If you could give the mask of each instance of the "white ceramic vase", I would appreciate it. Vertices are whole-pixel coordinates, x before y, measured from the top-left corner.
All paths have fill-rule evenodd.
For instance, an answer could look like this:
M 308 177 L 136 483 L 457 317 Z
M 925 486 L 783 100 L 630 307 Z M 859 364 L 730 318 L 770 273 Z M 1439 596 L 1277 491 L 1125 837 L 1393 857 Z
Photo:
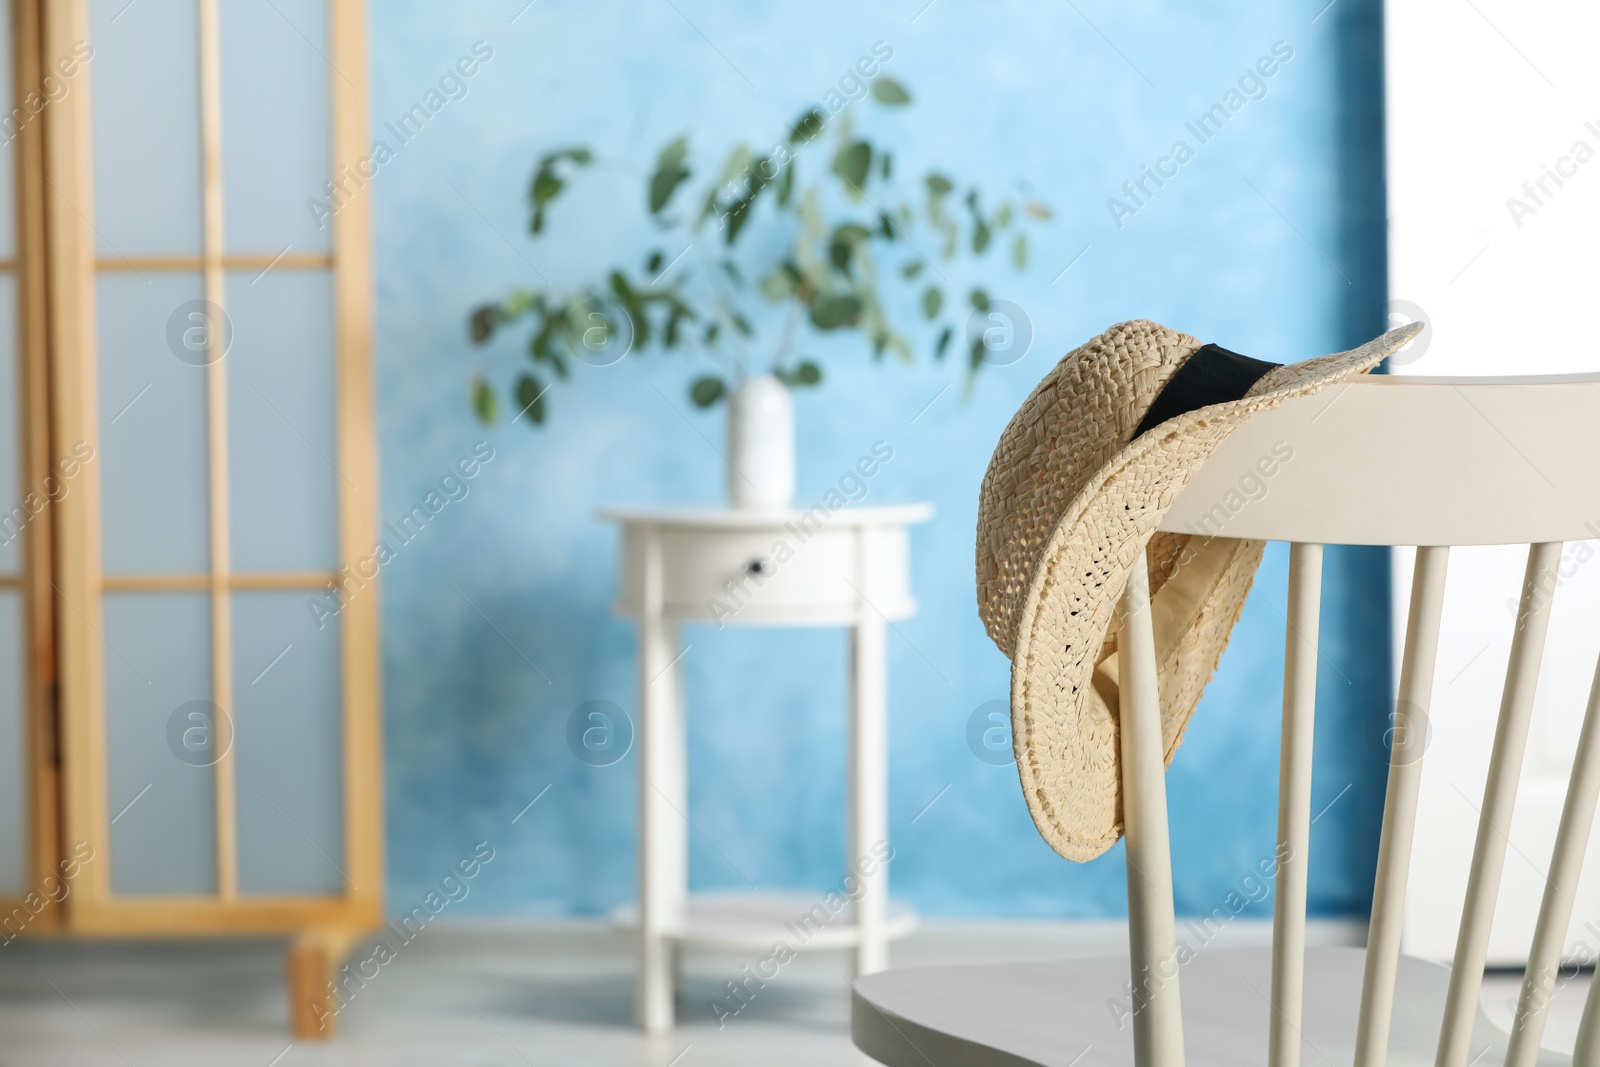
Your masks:
M 795 445 L 793 403 L 789 390 L 772 375 L 747 378 L 729 395 L 727 415 L 727 484 L 730 503 L 738 509 L 776 510 L 786 508 L 792 503 L 795 489 Z

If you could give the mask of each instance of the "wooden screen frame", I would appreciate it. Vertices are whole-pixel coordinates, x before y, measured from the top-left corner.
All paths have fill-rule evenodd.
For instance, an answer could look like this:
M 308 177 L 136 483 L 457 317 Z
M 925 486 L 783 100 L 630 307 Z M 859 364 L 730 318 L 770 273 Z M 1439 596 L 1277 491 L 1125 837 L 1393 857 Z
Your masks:
M 32 517 L 22 532 L 21 578 L 16 582 L 0 579 L 1 584 L 21 591 L 24 616 L 23 697 L 26 881 L 22 898 L 0 897 L 0 920 L 10 919 L 20 909 L 31 916 L 23 930 L 34 931 L 58 927 L 62 913 L 42 879 L 55 873 L 59 855 L 59 755 L 55 698 L 54 598 L 51 586 L 53 506 L 46 506 Z M 45 326 L 42 123 L 33 120 L 19 127 L 14 138 L 14 178 L 15 258 L 0 265 L 0 272 L 12 275 L 16 287 L 18 404 L 22 494 L 38 491 L 51 471 L 50 388 Z M 10 15 L 13 108 L 20 107 L 25 96 L 41 85 L 40 0 L 13 0 Z M 36 916 L 26 905 L 29 894 L 46 902 Z
M 217 762 L 217 894 L 121 897 L 112 892 L 105 725 L 102 593 L 110 588 L 195 588 L 212 593 L 213 680 L 219 702 L 231 693 L 230 595 L 240 588 L 324 588 L 335 573 L 240 575 L 228 569 L 226 463 L 211 462 L 208 477 L 212 560 L 209 574 L 106 581 L 101 569 L 99 464 L 86 464 L 75 489 L 57 507 L 57 576 L 64 841 L 89 842 L 98 857 L 78 875 L 67 912 L 71 929 L 99 933 L 287 932 L 319 927 L 366 929 L 382 920 L 383 839 L 377 582 L 340 610 L 344 855 L 349 891 L 336 895 L 239 896 L 236 881 L 236 834 L 231 753 Z M 189 270 L 204 273 L 207 300 L 225 306 L 223 278 L 226 269 L 265 265 L 259 256 L 225 256 L 222 247 L 221 119 L 217 0 L 199 0 L 203 255 L 97 263 L 94 249 L 91 123 L 92 63 L 84 65 L 73 91 L 47 109 L 43 168 L 54 444 L 86 441 L 98 448 L 95 274 L 104 269 Z M 330 268 L 333 285 L 337 464 L 347 482 L 338 495 L 337 568 L 353 566 L 376 541 L 377 482 L 371 368 L 372 280 L 370 202 L 357 195 L 332 217 L 332 256 L 298 256 L 293 265 Z M 330 87 L 331 179 L 367 152 L 365 0 L 329 0 Z M 90 35 L 86 0 L 52 0 L 44 9 L 42 56 L 64 55 Z M 208 433 L 212 457 L 226 454 L 226 360 L 217 360 L 207 368 Z

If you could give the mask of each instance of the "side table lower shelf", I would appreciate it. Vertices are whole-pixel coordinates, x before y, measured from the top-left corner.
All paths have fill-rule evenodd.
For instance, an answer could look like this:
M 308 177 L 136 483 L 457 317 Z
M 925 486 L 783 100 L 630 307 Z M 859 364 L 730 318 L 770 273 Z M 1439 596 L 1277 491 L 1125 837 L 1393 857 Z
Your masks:
M 697 893 L 689 896 L 682 923 L 669 935 L 676 944 L 698 947 L 759 950 L 764 952 L 780 941 L 796 951 L 853 949 L 859 942 L 859 930 L 851 916 L 851 906 L 847 900 L 837 912 L 829 912 L 824 893 Z M 890 900 L 882 932 L 889 941 L 913 933 L 919 922 L 916 912 L 906 903 Z M 637 907 L 631 904 L 614 910 L 609 918 L 615 929 L 637 934 L 639 927 Z

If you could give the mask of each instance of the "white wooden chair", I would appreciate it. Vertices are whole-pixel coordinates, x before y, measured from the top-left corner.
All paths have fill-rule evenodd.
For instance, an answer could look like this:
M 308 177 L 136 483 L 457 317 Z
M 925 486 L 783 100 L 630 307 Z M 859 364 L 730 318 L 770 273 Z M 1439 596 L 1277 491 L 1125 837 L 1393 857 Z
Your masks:
M 851 1023 L 856 1046 L 889 1067 L 1042 1066 L 1235 1067 L 1240 1064 L 1470 1067 L 1600 1066 L 1600 981 L 1592 984 L 1573 1059 L 1539 1047 L 1600 786 L 1600 669 L 1590 695 L 1512 1032 L 1500 1032 L 1479 1008 L 1483 969 L 1563 542 L 1593 537 L 1588 525 L 1600 517 L 1600 375 L 1556 378 L 1466 379 L 1366 377 L 1256 416 L 1217 452 L 1173 505 L 1161 528 L 1291 542 L 1273 937 L 1271 952 L 1203 948 L 1179 967 L 1147 577 L 1136 571 L 1123 597 L 1121 740 L 1130 907 L 1130 958 L 1038 964 L 913 968 L 865 976 L 855 986 Z M 1417 546 L 1367 949 L 1306 949 L 1305 917 L 1322 545 L 1329 543 Z M 1528 562 L 1452 968 L 1400 955 L 1400 937 L 1450 545 L 1529 544 Z M 1241 477 L 1283 442 L 1295 450 L 1258 495 L 1239 507 Z M 1122 1013 L 1130 979 L 1142 1005 Z

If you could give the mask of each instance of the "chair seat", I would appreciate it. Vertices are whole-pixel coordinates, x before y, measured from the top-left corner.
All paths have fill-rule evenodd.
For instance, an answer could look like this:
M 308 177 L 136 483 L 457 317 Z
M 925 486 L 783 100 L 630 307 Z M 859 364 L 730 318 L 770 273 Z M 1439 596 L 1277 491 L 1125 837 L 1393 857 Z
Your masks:
M 856 983 L 852 1003 L 852 1037 L 858 1049 L 891 1067 L 1134 1067 L 1127 956 L 1029 963 L 908 968 L 867 975 Z M 1202 949 L 1180 969 L 1186 1067 L 1239 1067 L 1267 1062 L 1271 951 Z M 1301 1062 L 1309 1067 L 1345 1067 L 1353 1061 L 1365 952 L 1354 948 L 1307 949 Z M 1450 968 L 1414 958 L 1400 958 L 1388 1067 L 1433 1067 Z M 1470 1050 L 1476 1067 L 1503 1063 L 1508 1039 L 1479 1009 Z M 1570 1067 L 1570 1056 L 1544 1051 L 1537 1067 Z

